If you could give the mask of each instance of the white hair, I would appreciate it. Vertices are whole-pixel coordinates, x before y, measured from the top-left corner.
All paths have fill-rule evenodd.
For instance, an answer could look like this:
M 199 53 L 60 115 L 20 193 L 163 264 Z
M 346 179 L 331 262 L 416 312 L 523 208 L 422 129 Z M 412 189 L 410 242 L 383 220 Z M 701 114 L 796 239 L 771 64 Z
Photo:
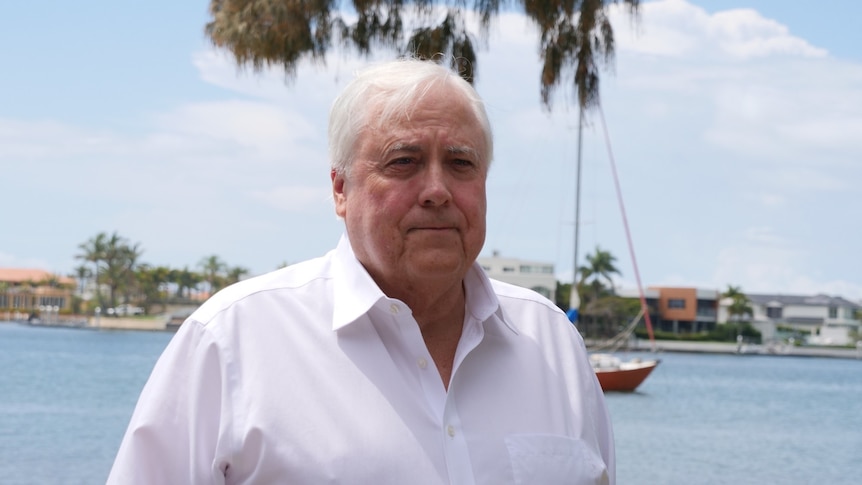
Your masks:
M 457 74 L 436 62 L 407 58 L 380 64 L 360 71 L 335 100 L 331 108 L 328 133 L 331 168 L 338 173 L 349 174 L 355 145 L 362 131 L 368 127 L 378 128 L 395 119 L 409 114 L 411 110 L 433 86 L 443 84 L 453 88 L 467 100 L 481 126 L 485 136 L 487 163 L 493 158 L 493 143 L 490 124 L 483 102 L 473 87 Z M 376 118 L 371 120 L 372 112 Z

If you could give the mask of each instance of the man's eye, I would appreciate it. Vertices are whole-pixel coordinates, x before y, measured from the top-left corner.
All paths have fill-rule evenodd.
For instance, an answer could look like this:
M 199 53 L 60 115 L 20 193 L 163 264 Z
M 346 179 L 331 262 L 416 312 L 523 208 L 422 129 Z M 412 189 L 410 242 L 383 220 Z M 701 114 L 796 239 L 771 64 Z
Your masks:
M 456 167 L 460 169 L 474 168 L 475 164 L 472 160 L 462 159 L 454 159 L 451 163 Z
M 404 166 L 414 164 L 416 161 L 416 159 L 411 157 L 403 157 L 399 158 L 395 158 L 390 160 L 385 164 L 388 166 Z
M 383 170 L 392 175 L 405 176 L 414 172 L 415 172 L 418 166 L 418 158 L 410 157 L 393 158 L 384 164 Z

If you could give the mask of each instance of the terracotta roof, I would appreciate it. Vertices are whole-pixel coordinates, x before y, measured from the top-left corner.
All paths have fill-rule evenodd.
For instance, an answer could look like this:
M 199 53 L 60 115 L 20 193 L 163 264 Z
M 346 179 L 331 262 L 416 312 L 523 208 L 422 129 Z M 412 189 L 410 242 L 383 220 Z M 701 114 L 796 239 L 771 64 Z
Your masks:
M 53 277 L 57 278 L 60 283 L 69 284 L 75 284 L 75 279 L 55 274 L 45 270 L 39 269 L 2 268 L 0 268 L 0 282 L 18 283 L 31 282 L 37 283 Z

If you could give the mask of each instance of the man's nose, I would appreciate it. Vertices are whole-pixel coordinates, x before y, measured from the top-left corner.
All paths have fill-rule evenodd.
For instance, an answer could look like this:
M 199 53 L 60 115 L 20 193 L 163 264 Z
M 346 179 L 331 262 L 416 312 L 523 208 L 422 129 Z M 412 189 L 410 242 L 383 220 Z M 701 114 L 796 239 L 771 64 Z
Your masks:
M 450 201 L 452 196 L 449 184 L 450 181 L 443 162 L 437 162 L 429 165 L 426 170 L 423 179 L 423 184 L 420 196 L 420 201 L 422 206 L 431 207 L 441 206 L 446 204 Z

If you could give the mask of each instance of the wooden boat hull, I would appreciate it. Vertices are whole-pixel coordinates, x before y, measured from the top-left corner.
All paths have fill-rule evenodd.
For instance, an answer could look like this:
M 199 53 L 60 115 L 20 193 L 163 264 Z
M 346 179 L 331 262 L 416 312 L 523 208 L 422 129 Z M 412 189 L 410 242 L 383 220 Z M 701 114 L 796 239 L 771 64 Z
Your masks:
M 651 361 L 633 362 L 622 363 L 618 368 L 596 368 L 595 372 L 603 391 L 607 392 L 611 391 L 616 392 L 634 392 L 650 374 L 660 362 L 659 360 L 649 360 Z

